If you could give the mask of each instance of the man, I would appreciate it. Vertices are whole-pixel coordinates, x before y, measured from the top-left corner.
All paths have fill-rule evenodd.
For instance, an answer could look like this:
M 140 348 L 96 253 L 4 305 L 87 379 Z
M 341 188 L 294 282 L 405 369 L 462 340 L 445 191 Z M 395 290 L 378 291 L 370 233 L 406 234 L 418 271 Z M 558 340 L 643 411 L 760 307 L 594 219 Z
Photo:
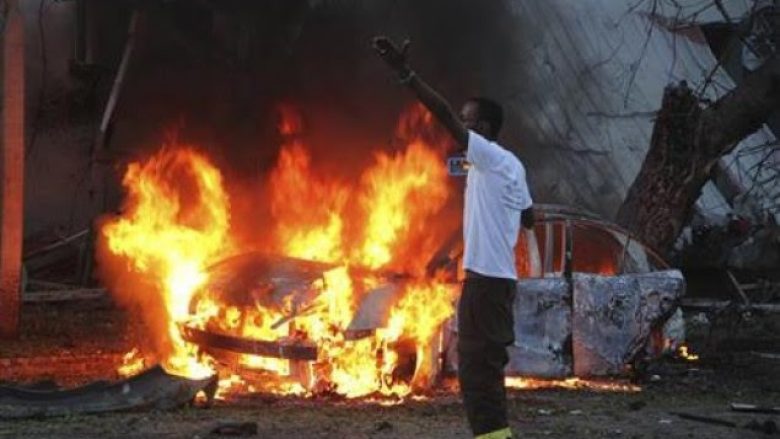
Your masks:
M 506 347 L 514 341 L 513 322 L 513 302 L 516 289 L 515 247 L 520 224 L 529 229 L 533 227 L 532 201 L 527 186 L 524 167 L 513 154 L 495 143 L 503 118 L 502 108 L 493 101 L 483 98 L 473 98 L 465 103 L 458 118 L 447 102 L 414 72 L 407 63 L 408 41 L 401 50 L 386 37 L 376 37 L 372 43 L 380 57 L 396 72 L 402 85 L 406 85 L 443 125 L 466 152 L 466 158 L 470 165 L 466 184 L 464 218 L 464 266 L 466 277 L 458 307 L 459 357 L 458 374 L 467 417 L 476 438 L 512 438 L 507 420 L 504 369 L 508 359 Z

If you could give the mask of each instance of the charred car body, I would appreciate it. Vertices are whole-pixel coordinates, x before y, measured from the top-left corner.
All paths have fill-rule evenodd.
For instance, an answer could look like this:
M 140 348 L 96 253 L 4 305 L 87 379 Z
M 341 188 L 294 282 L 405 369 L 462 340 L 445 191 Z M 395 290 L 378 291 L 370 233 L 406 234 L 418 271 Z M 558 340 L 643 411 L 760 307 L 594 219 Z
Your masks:
M 669 269 L 663 260 L 619 227 L 589 214 L 559 206 L 536 206 L 540 217 L 533 233 L 527 233 L 517 245 L 519 280 L 514 308 L 516 342 L 509 349 L 508 375 L 548 378 L 607 376 L 625 374 L 635 360 L 658 354 L 681 340 L 682 335 L 675 332 L 682 318 L 677 305 L 685 290 L 684 279 L 679 271 Z M 294 329 L 296 319 L 305 316 L 319 306 L 317 284 L 332 265 L 253 253 L 230 258 L 211 267 L 209 284 L 203 289 L 234 311 L 236 321 L 257 315 L 248 311 L 261 307 L 277 310 L 275 321 L 262 323 L 273 329 L 288 324 Z M 311 383 L 307 371 L 321 354 L 315 344 L 290 329 L 289 336 L 273 339 L 247 337 L 240 323 L 226 329 L 223 316 L 198 327 L 184 325 L 183 336 L 235 371 L 240 362 L 236 356 L 247 355 L 290 360 L 290 367 L 282 373 L 295 380 Z M 365 287 L 349 323 L 341 331 L 341 340 L 346 343 L 367 337 L 387 326 L 391 309 L 408 279 L 404 275 L 381 273 L 371 275 L 375 280 Z M 410 350 L 409 356 L 427 355 L 435 370 L 422 380 L 430 385 L 441 372 L 455 372 L 457 333 L 454 314 L 440 327 L 434 351 L 423 354 Z M 441 251 L 435 266 L 448 268 L 453 291 L 459 291 L 455 269 L 458 259 L 458 244 Z M 415 373 L 411 371 L 392 374 L 397 378 L 412 380 Z M 196 309 L 207 296 L 196 293 L 191 308 Z M 400 370 L 403 364 L 420 364 L 421 358 L 398 362 Z M 239 373 L 253 368 L 239 367 Z

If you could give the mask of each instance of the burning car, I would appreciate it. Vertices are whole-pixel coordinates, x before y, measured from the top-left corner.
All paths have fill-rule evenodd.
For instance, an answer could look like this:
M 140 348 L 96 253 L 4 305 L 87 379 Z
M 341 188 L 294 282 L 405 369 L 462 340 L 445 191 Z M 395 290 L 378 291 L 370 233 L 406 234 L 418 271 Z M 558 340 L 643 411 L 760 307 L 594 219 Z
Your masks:
M 258 253 L 248 253 L 224 260 L 210 268 L 210 281 L 193 297 L 192 310 L 221 304 L 200 327 L 184 325 L 183 336 L 259 389 L 268 386 L 305 391 L 342 393 L 346 387 L 359 394 L 368 389 L 382 393 L 428 389 L 441 373 L 456 371 L 456 327 L 450 306 L 428 327 L 423 338 L 400 334 L 392 321 L 394 307 L 405 295 L 410 279 L 398 274 L 361 272 L 350 274 L 352 279 L 369 279 L 355 296 L 360 298 L 350 319 L 319 329 L 315 324 L 327 321 L 327 302 L 334 299 L 330 284 L 347 275 L 331 265 Z M 647 352 L 648 342 L 674 314 L 685 286 L 680 273 L 667 267 L 663 260 L 620 228 L 589 214 L 558 206 L 538 206 L 540 221 L 533 236 L 526 235 L 518 247 L 518 269 L 525 275 L 519 282 L 515 304 L 516 342 L 510 349 L 509 375 L 546 378 L 585 377 L 624 374 L 633 361 Z M 359 388 L 348 370 L 342 370 L 345 381 L 338 382 L 338 364 L 360 364 L 367 381 Z M 455 301 L 458 289 L 455 277 L 449 277 L 447 290 Z M 418 302 L 420 312 L 436 314 L 437 309 L 426 310 L 431 302 Z M 458 261 L 450 258 L 450 269 Z M 365 348 L 351 348 L 363 343 Z M 357 353 L 361 358 L 347 358 Z
M 454 372 L 456 333 L 453 319 L 458 294 L 459 208 L 456 181 L 448 176 L 444 163 L 447 138 L 436 133 L 430 114 L 416 106 L 402 116 L 397 131 L 402 147 L 390 152 L 377 150 L 368 166 L 351 182 L 317 173 L 294 111 L 283 106 L 278 130 L 283 140 L 275 167 L 266 176 L 261 212 L 237 214 L 220 171 L 198 149 L 178 144 L 167 145 L 146 161 L 129 164 L 123 183 L 127 193 L 122 213 L 104 219 L 98 244 L 101 277 L 120 303 L 136 307 L 150 332 L 149 343 L 166 372 L 196 379 L 221 372 L 221 393 L 263 391 L 283 394 L 400 397 L 431 389 L 443 373 Z M 673 313 L 685 285 L 679 272 L 667 270 L 663 261 L 620 228 L 583 213 L 555 206 L 537 206 L 541 217 L 535 232 L 526 234 L 518 245 L 518 271 L 521 275 L 515 307 L 517 343 L 511 349 L 510 374 L 551 378 L 618 374 L 643 353 L 647 344 Z M 255 219 L 264 215 L 269 218 L 257 240 L 248 239 L 236 230 L 236 222 L 253 231 L 259 227 Z

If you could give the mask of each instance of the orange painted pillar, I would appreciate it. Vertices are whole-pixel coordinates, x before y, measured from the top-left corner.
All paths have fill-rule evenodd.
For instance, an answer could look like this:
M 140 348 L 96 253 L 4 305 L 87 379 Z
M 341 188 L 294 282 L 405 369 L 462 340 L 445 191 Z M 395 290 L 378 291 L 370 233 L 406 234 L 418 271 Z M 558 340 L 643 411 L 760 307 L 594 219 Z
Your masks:
M 2 134 L 0 150 L 0 337 L 8 338 L 17 336 L 21 303 L 21 280 L 23 225 L 23 183 L 24 177 L 25 109 L 24 26 L 22 17 L 16 0 L 7 2 L 9 8 L 2 39 Z

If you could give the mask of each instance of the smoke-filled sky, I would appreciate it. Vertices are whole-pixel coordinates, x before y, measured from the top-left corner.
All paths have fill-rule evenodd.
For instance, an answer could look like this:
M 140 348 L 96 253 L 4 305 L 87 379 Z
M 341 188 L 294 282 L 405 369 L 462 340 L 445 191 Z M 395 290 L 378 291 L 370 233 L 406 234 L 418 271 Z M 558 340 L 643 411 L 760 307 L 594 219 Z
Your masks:
M 131 150 L 155 148 L 162 136 L 174 129 L 182 139 L 200 145 L 242 178 L 267 170 L 273 161 L 279 141 L 275 133 L 275 107 L 281 102 L 298 106 L 304 115 L 306 135 L 317 159 L 328 164 L 348 162 L 353 167 L 370 158 L 369 150 L 393 143 L 393 130 L 402 107 L 412 101 L 412 96 L 398 84 L 370 48 L 370 37 L 379 34 L 412 39 L 412 62 L 421 74 L 453 101 L 454 108 L 468 95 L 490 93 L 479 89 L 487 68 L 506 58 L 510 41 L 502 35 L 503 2 L 496 0 L 478 2 L 441 0 L 421 2 L 408 0 L 392 2 L 328 1 L 310 2 L 230 2 L 212 11 L 189 2 L 174 2 L 147 10 L 138 40 L 138 47 L 123 95 L 112 147 Z

